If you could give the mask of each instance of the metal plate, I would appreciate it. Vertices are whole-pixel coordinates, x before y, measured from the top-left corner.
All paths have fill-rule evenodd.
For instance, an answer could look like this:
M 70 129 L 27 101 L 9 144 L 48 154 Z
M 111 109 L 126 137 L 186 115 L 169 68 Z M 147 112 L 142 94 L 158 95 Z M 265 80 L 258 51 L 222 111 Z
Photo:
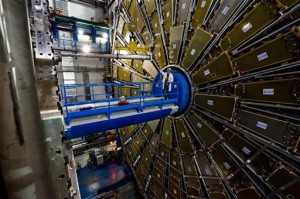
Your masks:
M 242 2 L 243 1 L 237 0 L 223 0 L 222 2 L 221 0 L 221 5 L 220 5 L 211 22 L 210 21 L 209 30 L 212 32 L 219 32 L 234 12 Z
M 171 148 L 170 157 L 170 172 L 175 176 L 179 177 L 181 176 L 181 172 L 177 171 L 180 170 L 180 157 L 179 159 L 180 155 L 179 152 L 173 148 L 172 150 Z
M 201 175 L 204 176 L 218 176 L 214 168 L 210 163 L 205 155 L 203 151 L 197 151 L 196 154 L 197 154 L 196 159 L 197 162 L 199 167 L 200 167 Z
M 170 44 L 169 49 L 170 47 L 169 54 L 169 59 L 171 63 L 178 63 L 178 60 L 182 44 L 182 40 L 184 29 L 184 25 L 180 25 L 182 26 L 171 27 L 170 30 Z
M 148 16 L 152 16 L 150 15 L 154 12 L 155 8 L 155 1 L 153 0 L 144 0 L 144 2 Z
M 124 69 L 120 67 L 118 69 L 118 79 L 129 82 L 131 81 L 131 73 L 127 70 Z
M 113 69 L 112 74 L 113 78 L 118 78 L 118 68 L 119 68 L 117 65 L 113 65 L 113 67 L 112 71 Z
M 192 18 L 192 21 L 191 26 L 195 29 L 202 26 L 205 18 L 208 12 L 210 7 L 211 7 L 213 0 L 199 0 L 196 6 L 194 14 Z
M 297 3 L 298 2 L 300 1 L 298 0 L 277 0 L 277 2 L 281 2 L 279 3 L 286 7 L 291 7 Z
M 195 104 L 203 108 L 228 120 L 232 120 L 233 115 L 235 107 L 236 102 L 236 98 L 234 97 L 223 96 L 217 95 L 200 94 L 196 94 L 195 97 Z
M 236 62 L 237 66 L 242 73 L 247 72 L 254 70 L 263 68 L 272 65 L 282 63 L 289 60 L 293 59 L 294 57 L 293 53 L 290 51 L 289 46 L 292 47 L 288 42 L 292 39 L 290 35 L 291 34 L 286 34 L 271 41 L 247 53 L 236 59 Z
M 288 127 L 288 123 L 284 121 L 269 117 L 259 114 L 243 110 L 239 110 L 237 113 L 237 124 L 241 126 L 251 130 L 257 133 L 278 143 L 283 144 L 285 143 L 284 137 L 287 135 Z
M 142 66 L 145 71 L 153 77 L 155 77 L 157 75 L 157 71 L 155 67 L 151 61 L 147 60 L 144 61 Z
M 172 144 L 171 146 L 172 138 L 172 124 L 170 119 L 169 118 L 165 118 L 164 124 L 161 137 L 161 143 L 165 145 L 170 148 L 171 148 Z
M 273 164 L 277 161 L 271 158 L 271 157 L 264 153 L 260 153 L 256 158 L 251 161 L 250 165 L 256 173 L 258 175 L 266 175 L 266 173 L 273 171 L 275 164 Z
M 145 43 L 145 45 L 150 45 L 152 43 L 152 39 L 149 32 L 144 32 L 142 35 L 142 37 Z
M 169 152 L 169 148 L 166 146 L 162 144 L 160 144 L 159 147 L 157 155 L 164 160 L 168 161 L 166 160 L 168 160 Z
M 212 155 L 214 159 L 217 163 L 224 174 L 227 177 L 232 173 L 238 169 L 238 168 L 231 158 L 222 150 L 224 149 L 218 148 L 212 151 Z
M 293 91 L 295 86 L 297 82 L 299 82 L 300 81 L 295 78 L 291 78 L 293 79 L 278 80 L 259 82 L 248 83 L 238 84 L 235 87 L 235 95 L 240 97 L 238 98 L 242 100 L 256 101 L 274 103 L 290 104 L 295 105 L 299 105 L 299 103 L 294 95 L 295 94 Z
M 176 120 L 176 129 L 178 140 L 178 141 L 180 148 L 183 153 L 193 153 L 194 149 L 193 148 L 193 144 L 191 142 L 189 135 L 189 133 L 186 128 L 182 120 Z
M 173 14 L 172 9 L 173 9 L 172 4 L 173 6 L 173 0 L 166 0 L 164 3 L 163 7 L 162 7 L 164 18 L 164 24 L 165 32 L 169 32 L 172 25 L 173 17 L 172 19 Z
M 193 36 L 186 51 L 185 56 L 182 63 L 183 67 L 188 70 L 189 69 L 190 69 L 192 65 L 195 61 L 200 55 L 203 51 L 210 41 L 212 39 L 213 35 L 200 28 L 197 28 L 195 31 Z
M 232 131 L 228 129 L 226 129 L 222 134 L 223 138 L 227 139 L 226 140 L 226 143 L 240 158 L 244 160 L 244 161 L 248 159 L 252 156 L 257 152 L 258 152 L 258 148 L 257 148 L 237 134 Z
M 132 21 L 136 23 L 137 27 L 137 32 L 141 32 L 145 25 L 143 18 L 139 9 L 137 6 L 137 2 L 135 1 L 133 1 L 129 9 L 129 11 Z
M 182 155 L 181 157 L 183 162 L 184 174 L 186 175 L 193 176 L 197 176 L 197 174 L 195 166 L 193 162 L 193 156 L 191 155 Z
M 123 34 L 124 26 L 125 26 L 125 22 L 123 18 L 123 17 L 120 16 L 118 21 L 117 30 L 120 34 Z
M 178 24 L 180 25 L 187 21 L 188 13 L 189 13 L 190 5 L 191 0 L 179 0 L 178 5 Z
M 281 168 L 275 170 L 267 179 L 268 182 L 276 189 L 277 189 L 289 182 L 293 180 L 298 176 L 296 175 L 292 172 L 286 168 L 285 167 L 281 167 Z
M 128 9 L 129 9 L 133 1 L 134 0 L 124 0 L 123 3 L 124 7 Z
M 143 66 L 142 68 L 143 63 L 141 61 L 137 60 L 133 60 L 133 62 L 132 67 L 137 71 L 142 74 L 143 74 Z
M 220 136 L 211 128 L 199 117 L 193 111 L 189 113 L 189 114 L 187 117 L 188 120 L 191 124 L 195 132 L 200 138 L 204 143 L 207 148 L 209 148 L 213 146 L 214 144 L 220 140 Z M 211 171 L 206 171 L 209 172 Z
M 173 178 L 172 181 L 169 181 L 169 190 L 168 188 L 169 195 L 168 193 L 169 198 L 176 199 L 181 198 L 181 192 L 180 179 Z
M 237 191 L 236 195 L 237 195 L 239 199 L 250 199 L 248 198 L 255 199 L 260 199 L 261 197 L 256 190 L 251 188 L 246 188 L 248 189 L 245 189 Z
M 166 64 L 165 52 L 163 44 L 161 37 L 162 36 L 158 36 L 155 40 L 154 56 L 160 68 L 163 68 Z
M 274 10 L 276 14 L 276 5 L 272 3 L 259 3 L 244 17 L 242 21 L 238 23 L 232 31 L 228 33 L 226 37 L 222 40 L 220 45 L 223 50 L 227 50 L 229 51 L 231 50 L 255 34 L 264 27 L 275 19 L 276 19 L 274 12 Z
M 155 35 L 160 34 L 161 32 L 160 20 L 159 19 L 158 12 L 154 12 L 152 16 L 150 17 L 150 21 L 153 32 Z
M 229 56 L 225 53 L 224 53 L 219 56 L 200 69 L 195 73 L 192 76 L 193 82 L 197 85 L 202 85 L 211 82 L 228 77 L 229 77 L 234 74 Z

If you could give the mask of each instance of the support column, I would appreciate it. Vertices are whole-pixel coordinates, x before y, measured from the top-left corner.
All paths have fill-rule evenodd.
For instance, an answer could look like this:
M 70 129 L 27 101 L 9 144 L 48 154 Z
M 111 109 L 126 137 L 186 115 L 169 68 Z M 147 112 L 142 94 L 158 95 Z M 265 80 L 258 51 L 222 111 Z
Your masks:
M 10 53 L 9 60 L 2 56 L 0 58 L 0 94 L 1 92 L 0 102 L 0 165 L 7 195 L 8 198 L 35 199 L 42 199 L 53 198 L 51 194 L 52 193 L 51 186 L 48 179 L 48 166 L 44 134 L 39 111 L 37 91 L 34 69 L 32 50 L 32 46 L 30 38 L 28 7 L 26 0 L 0 0 L 0 7 L 2 3 L 4 9 L 0 16 L 4 17 L 6 24 L 7 36 L 4 40 L 9 45 Z M 0 40 L 0 51 L 3 51 L 1 43 L 3 40 Z

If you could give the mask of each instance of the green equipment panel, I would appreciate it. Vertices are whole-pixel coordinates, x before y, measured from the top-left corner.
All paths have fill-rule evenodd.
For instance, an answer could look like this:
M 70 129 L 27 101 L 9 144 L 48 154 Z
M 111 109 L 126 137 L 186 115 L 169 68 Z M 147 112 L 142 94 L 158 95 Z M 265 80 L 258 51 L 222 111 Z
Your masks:
M 276 0 L 277 2 L 283 6 L 289 8 L 287 7 L 292 7 L 294 5 L 298 2 L 300 1 L 298 0 Z
M 155 41 L 154 56 L 160 68 L 164 67 L 166 64 L 165 52 L 163 43 L 161 37 L 162 36 L 157 36 L 159 37 L 156 37 Z
M 153 13 L 155 9 L 155 1 L 153 0 L 144 0 L 145 8 L 146 6 L 147 15 L 150 16 L 151 16 L 152 12 Z
M 120 68 L 116 65 L 113 65 L 113 70 L 112 68 L 113 72 L 112 70 L 113 76 L 113 78 L 118 78 L 118 68 Z
M 200 28 L 197 28 L 193 36 L 189 45 L 189 46 L 186 51 L 185 56 L 182 63 L 183 67 L 188 70 L 190 69 L 192 65 L 200 55 L 213 37 L 211 34 Z
M 124 0 L 123 3 L 124 7 L 125 6 L 128 10 L 131 5 L 133 1 L 134 0 Z
M 170 30 L 170 46 L 169 55 L 169 59 L 171 63 L 178 63 L 178 59 L 179 57 L 180 51 L 182 44 L 182 40 L 184 29 L 184 25 L 179 25 L 181 26 L 171 27 Z
M 289 147 L 293 148 L 297 145 L 300 138 L 298 137 L 295 138 L 293 135 L 294 131 L 293 129 L 299 129 L 300 127 L 300 126 L 295 124 L 289 123 L 285 121 L 273 118 L 259 114 L 243 110 L 239 110 L 237 113 L 237 124 L 241 126 L 251 130 L 261 135 L 266 138 L 267 138 L 287 147 Z
M 293 33 L 288 33 L 277 38 L 243 55 L 235 60 L 237 65 L 241 73 L 248 72 L 254 70 L 263 68 L 268 66 L 285 62 L 294 58 L 293 50 L 293 46 L 297 46 L 296 40 L 294 40 L 294 36 Z
M 197 176 L 197 172 L 195 166 L 193 162 L 193 156 L 191 155 L 183 155 L 181 156 L 182 158 L 183 164 L 184 174 L 190 176 Z
M 191 0 L 179 0 L 178 5 L 178 24 L 181 25 L 185 22 L 187 21 L 188 13 L 189 13 L 190 5 Z
M 229 60 L 229 56 L 225 53 L 223 53 L 203 67 L 199 69 L 196 73 L 192 75 L 193 82 L 198 86 L 198 85 L 202 85 L 207 83 L 221 79 L 232 76 L 234 73 L 232 67 L 231 61 Z
M 130 97 L 131 95 L 131 88 L 129 87 L 118 87 L 118 96 L 125 96 Z
M 218 95 L 200 94 L 196 94 L 195 97 L 195 104 L 219 116 L 231 121 L 233 117 L 234 111 L 235 111 L 236 99 L 235 97 L 223 96 Z
M 271 163 L 277 162 L 276 161 L 276 160 L 272 158 L 268 155 L 264 153 L 261 153 L 251 161 L 250 165 L 251 167 L 257 175 L 264 175 L 266 171 L 268 172 L 273 170 L 273 166 L 274 167 L 276 166 Z
M 204 176 L 212 176 L 216 177 L 218 176 L 217 173 L 214 168 L 210 163 L 207 158 L 204 152 L 202 151 L 197 151 L 196 153 L 197 155 L 196 160 L 201 171 L 201 174 Z
M 188 197 L 186 198 L 202 198 L 204 197 L 202 192 L 202 188 L 201 190 L 199 179 L 194 177 L 185 177 L 186 185 L 186 193 Z M 195 173 L 193 176 L 197 176 Z
M 154 12 L 150 19 L 151 26 L 154 34 L 157 35 L 155 34 L 159 34 L 161 33 L 161 29 L 159 17 L 158 12 Z
M 283 166 L 282 167 L 273 172 L 267 179 L 267 180 L 275 189 L 279 189 L 282 186 L 296 179 L 298 176 L 294 173 Z M 281 192 L 285 198 L 300 198 L 300 182 L 298 182 L 290 186 L 282 191 Z
M 170 119 L 169 118 L 165 118 L 163 129 L 161 137 L 161 143 L 165 145 L 170 148 L 173 146 L 171 144 L 172 140 L 172 123 Z
M 141 32 L 145 24 L 143 20 L 143 18 L 139 9 L 136 1 L 134 0 L 131 5 L 129 9 L 129 11 L 131 18 L 134 23 L 136 23 L 136 27 L 138 32 Z
M 144 135 L 144 136 L 146 139 L 150 138 L 151 133 L 152 135 L 152 130 L 149 124 L 147 123 L 142 129 L 142 131 Z
M 225 129 L 222 134 L 223 138 L 225 138 L 226 142 L 226 143 L 239 157 L 245 161 L 255 154 L 255 153 L 259 151 L 258 148 L 253 145 L 247 141 L 237 134 L 232 131 L 228 129 Z
M 194 149 L 193 150 L 193 145 L 189 137 L 189 133 L 186 128 L 182 120 L 176 120 L 176 129 L 178 140 L 178 141 L 180 148 L 183 153 L 193 153 Z
M 223 0 L 217 11 L 211 22 L 210 21 L 209 30 L 212 32 L 219 32 L 234 12 L 242 2 L 241 0 Z
M 140 96 L 141 94 L 140 92 L 139 94 L 139 89 L 135 88 L 131 88 L 130 91 L 131 95 L 130 93 L 130 96 Z
M 240 97 L 238 98 L 242 100 L 256 101 L 273 103 L 277 103 L 295 105 L 299 105 L 300 102 L 298 101 L 299 97 L 294 89 L 299 85 L 300 85 L 300 80 L 295 78 L 290 78 L 292 79 L 277 80 L 258 82 L 247 83 L 237 84 L 235 87 L 235 95 Z
M 150 45 L 152 42 L 152 40 L 149 32 L 148 31 L 143 33 L 142 32 L 142 37 L 145 43 L 145 45 Z
M 165 32 L 169 32 L 170 30 L 171 25 L 172 27 L 172 20 L 173 22 L 172 18 L 173 14 L 172 10 L 173 8 L 172 3 L 173 5 L 173 0 L 166 0 L 164 3 L 163 7 L 162 8 L 164 16 L 164 24 Z
M 196 112 L 191 111 L 187 117 L 188 121 L 191 123 L 192 127 L 197 135 L 198 135 L 203 142 L 207 148 L 210 148 L 216 143 L 220 140 L 220 136 L 209 126 L 199 117 L 194 113 Z
M 131 75 L 130 71 L 124 69 L 120 67 L 118 69 L 118 79 L 129 82 L 131 81 Z
M 220 146 L 219 148 L 217 148 L 212 151 L 212 155 L 214 159 L 219 166 L 222 171 L 227 178 L 230 174 L 231 174 L 238 169 L 238 168 L 232 159 L 226 153 Z
M 230 51 L 237 46 L 248 39 L 271 22 L 276 19 L 277 10 L 276 5 L 275 3 L 264 1 L 266 2 L 261 2 L 255 5 L 252 11 L 249 12 L 243 19 L 243 20 L 236 25 L 233 30 L 230 31 L 221 42 L 221 49 Z
M 181 187 L 182 187 L 180 178 L 178 177 L 173 176 L 171 172 L 169 175 L 169 191 L 168 198 L 173 199 L 175 199 L 182 198 Z
M 122 59 L 121 61 L 123 62 L 130 67 L 132 67 L 132 59 Z
M 194 29 L 198 28 L 196 27 L 201 27 L 208 12 L 213 0 L 199 0 L 196 6 L 194 14 L 192 18 L 192 22 L 191 24 Z
M 142 68 L 143 63 L 141 61 L 137 60 L 133 60 L 133 62 L 132 67 L 137 71 L 140 73 L 143 73 L 143 66 Z
M 237 195 L 239 199 L 250 199 L 248 198 L 255 199 L 260 199 L 262 198 L 255 189 L 251 188 L 245 188 L 247 189 L 242 189 L 238 191 L 236 191 L 236 195 Z

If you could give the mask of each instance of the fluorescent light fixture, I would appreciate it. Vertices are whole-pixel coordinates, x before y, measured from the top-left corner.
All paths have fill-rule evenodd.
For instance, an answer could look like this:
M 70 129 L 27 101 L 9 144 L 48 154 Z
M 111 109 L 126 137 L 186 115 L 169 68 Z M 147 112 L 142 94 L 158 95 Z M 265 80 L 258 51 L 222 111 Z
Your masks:
M 85 45 L 84 47 L 83 45 L 82 51 L 85 53 L 89 53 L 91 49 L 90 48 L 89 46 Z
M 80 29 L 78 31 L 78 35 L 83 35 L 84 33 L 84 31 Z
M 107 33 L 103 33 L 102 37 L 103 35 L 103 38 L 107 38 L 106 39 L 108 38 L 108 34 Z

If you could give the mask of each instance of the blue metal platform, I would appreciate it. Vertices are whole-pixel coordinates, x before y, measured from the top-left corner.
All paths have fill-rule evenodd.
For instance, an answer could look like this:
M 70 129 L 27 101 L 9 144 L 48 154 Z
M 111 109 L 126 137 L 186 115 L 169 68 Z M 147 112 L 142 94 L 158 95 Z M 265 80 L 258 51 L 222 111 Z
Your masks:
M 172 73 L 174 77 L 171 92 L 167 93 L 163 93 L 163 84 L 159 75 L 155 78 L 153 82 L 141 82 L 94 84 L 82 84 L 60 85 L 61 101 L 64 116 L 65 126 L 65 135 L 67 139 L 72 139 L 89 135 L 134 124 L 141 123 L 163 118 L 172 115 L 180 114 L 185 111 L 190 102 L 189 83 L 182 73 L 174 71 Z M 124 96 L 126 96 L 126 104 L 120 103 Z

